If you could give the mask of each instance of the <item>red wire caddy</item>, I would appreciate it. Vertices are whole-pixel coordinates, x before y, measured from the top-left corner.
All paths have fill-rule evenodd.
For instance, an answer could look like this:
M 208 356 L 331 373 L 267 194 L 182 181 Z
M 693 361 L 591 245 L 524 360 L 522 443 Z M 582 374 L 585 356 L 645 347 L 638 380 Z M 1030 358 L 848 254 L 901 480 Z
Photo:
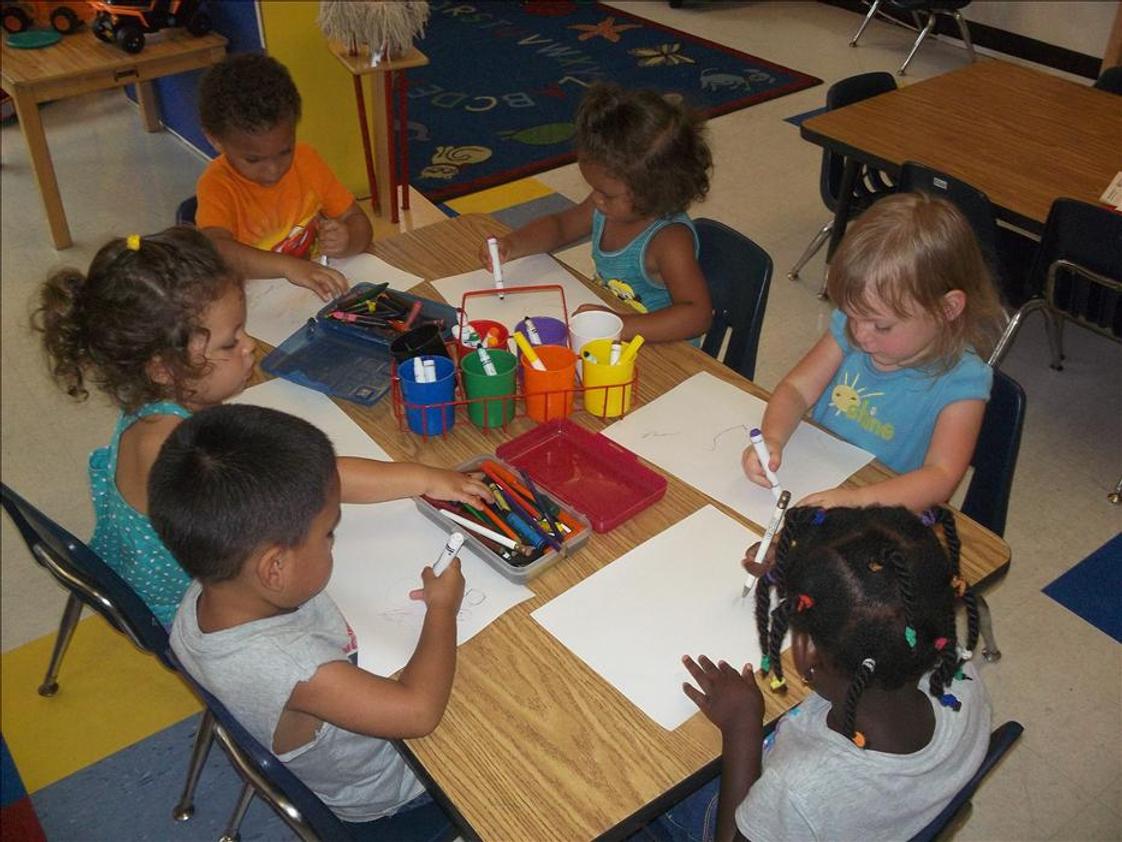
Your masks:
M 457 339 L 444 343 L 454 366 L 454 399 L 450 401 L 420 404 L 407 401 L 403 395 L 397 360 L 391 362 L 391 398 L 393 411 L 399 430 L 413 432 L 425 439 L 431 436 L 444 436 L 459 423 L 469 424 L 483 432 L 505 432 L 514 419 L 526 415 L 526 398 L 545 401 L 549 405 L 554 397 L 562 400 L 571 395 L 573 399 L 572 410 L 566 414 L 551 415 L 550 419 L 570 416 L 574 412 L 583 411 L 601 419 L 624 417 L 631 409 L 639 395 L 639 367 L 636 362 L 631 380 L 617 384 L 587 387 L 579 384 L 566 389 L 523 391 L 520 362 L 518 368 L 516 390 L 509 395 L 468 398 L 464 389 Z M 569 329 L 568 310 L 563 287 L 558 284 L 507 286 L 501 291 L 506 296 L 555 290 L 560 295 L 567 336 Z M 485 421 L 489 421 L 491 412 L 506 416 L 504 405 L 507 401 L 514 401 L 514 411 L 497 426 L 480 427 L 469 419 L 467 408 L 472 405 L 481 405 Z M 461 337 L 470 319 L 467 312 L 469 298 L 496 297 L 501 293 L 496 287 L 466 291 L 461 299 L 459 329 Z M 456 414 L 455 421 L 438 432 L 427 430 L 430 411 L 442 418 L 450 407 Z M 604 393 L 604 412 L 595 413 L 585 407 L 585 393 Z M 409 429 L 405 419 L 407 410 L 419 410 L 423 432 L 417 433 Z M 613 395 L 618 395 L 622 411 L 609 416 L 607 411 Z M 625 399 L 629 388 L 631 400 Z

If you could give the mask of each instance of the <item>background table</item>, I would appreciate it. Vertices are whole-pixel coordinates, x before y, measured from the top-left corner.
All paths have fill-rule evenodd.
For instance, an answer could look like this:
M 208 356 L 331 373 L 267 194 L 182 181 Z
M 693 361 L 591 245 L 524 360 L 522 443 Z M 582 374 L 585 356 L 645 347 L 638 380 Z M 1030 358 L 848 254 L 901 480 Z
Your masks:
M 65 37 L 58 44 L 38 50 L 13 49 L 3 43 L 0 71 L 3 87 L 13 98 L 21 128 L 28 146 L 33 170 L 40 191 L 55 247 L 61 249 L 70 248 L 72 241 L 38 108 L 39 103 L 135 84 L 143 125 L 148 132 L 160 130 L 158 100 L 150 80 L 165 76 L 202 68 L 221 61 L 225 54 L 226 39 L 217 33 L 196 37 L 177 27 L 161 32 L 162 40 L 150 40 L 140 54 L 127 54 L 118 47 L 99 41 L 89 30 Z
M 801 137 L 845 156 L 847 163 L 831 238 L 830 256 L 844 233 L 853 183 L 861 162 L 897 175 L 904 161 L 916 161 L 964 181 L 987 193 L 998 218 L 1031 232 L 1041 233 L 1052 202 L 1062 196 L 1095 203 L 1122 166 L 1122 104 L 1117 96 L 1032 69 L 1000 61 L 980 61 L 966 67 L 811 118 L 801 125 Z
M 699 713 L 673 732 L 662 729 L 533 620 L 530 613 L 587 576 L 708 503 L 714 501 L 670 475 L 665 498 L 608 534 L 595 534 L 586 547 L 528 583 L 536 596 L 512 609 L 459 649 L 456 679 L 444 719 L 433 735 L 404 743 L 404 750 L 446 797 L 466 835 L 495 840 L 587 839 L 625 833 L 715 773 L 720 750 L 719 732 Z M 505 431 L 482 431 L 461 418 L 447 436 L 427 440 L 399 429 L 388 398 L 369 409 L 344 402 L 338 404 L 395 458 L 453 467 L 480 453 L 492 453 L 500 443 L 535 426 L 521 416 Z M 477 246 L 484 237 L 508 230 L 486 216 L 463 216 L 375 243 L 376 256 L 429 280 L 478 268 Z M 698 371 L 705 370 L 765 399 L 768 394 L 685 342 L 646 346 L 641 354 L 638 404 L 651 400 Z M 960 515 L 964 573 L 973 582 L 999 575 L 1009 563 L 1009 549 L 1000 539 Z M 807 695 L 788 655 L 783 655 L 791 689 L 779 696 L 762 685 L 769 722 Z M 863 469 L 850 480 L 858 486 L 884 478 L 889 471 L 874 464 Z M 606 422 L 579 411 L 572 420 L 595 431 Z M 427 282 L 413 289 L 420 294 L 440 298 Z

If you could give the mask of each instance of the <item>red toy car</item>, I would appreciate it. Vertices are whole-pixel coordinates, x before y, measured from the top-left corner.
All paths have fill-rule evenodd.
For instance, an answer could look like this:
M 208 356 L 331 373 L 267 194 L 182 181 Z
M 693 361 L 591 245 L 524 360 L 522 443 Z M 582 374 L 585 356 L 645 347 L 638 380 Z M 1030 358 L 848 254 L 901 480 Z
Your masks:
M 147 2 L 125 2 L 121 0 L 89 0 L 88 5 L 97 12 L 92 24 L 92 30 L 99 39 L 109 43 L 115 43 L 127 53 L 139 53 L 145 45 L 145 33 L 153 33 L 170 26 L 183 26 L 194 36 L 203 36 L 211 30 L 211 21 L 200 0 L 151 0 Z

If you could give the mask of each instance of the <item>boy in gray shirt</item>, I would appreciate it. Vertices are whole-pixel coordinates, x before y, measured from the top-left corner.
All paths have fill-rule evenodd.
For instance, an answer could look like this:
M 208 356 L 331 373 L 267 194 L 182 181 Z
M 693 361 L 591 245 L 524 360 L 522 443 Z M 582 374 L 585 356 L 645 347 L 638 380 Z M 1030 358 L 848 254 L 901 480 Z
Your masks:
M 358 650 L 354 634 L 329 596 L 322 592 L 331 574 L 333 531 L 340 517 L 340 487 L 332 445 L 321 431 L 301 419 L 265 408 L 231 404 L 201 411 L 180 425 L 164 445 L 149 477 L 149 508 L 155 529 L 193 579 L 172 625 L 171 647 L 187 672 L 219 699 L 261 744 L 268 747 L 346 823 L 377 823 L 370 830 L 383 838 L 442 838 L 451 827 L 388 739 L 424 736 L 438 725 L 449 697 L 455 667 L 456 616 L 464 589 L 458 559 L 439 577 L 427 566 L 421 575 L 427 611 L 416 652 L 396 680 L 370 674 L 351 662 Z

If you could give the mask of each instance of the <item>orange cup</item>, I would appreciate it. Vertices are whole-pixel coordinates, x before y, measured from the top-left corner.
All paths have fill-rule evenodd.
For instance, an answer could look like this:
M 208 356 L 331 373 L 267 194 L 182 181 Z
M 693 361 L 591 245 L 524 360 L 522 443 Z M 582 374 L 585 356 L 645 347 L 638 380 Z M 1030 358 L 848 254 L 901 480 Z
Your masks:
M 542 422 L 569 416 L 573 408 L 577 356 L 567 347 L 556 345 L 540 345 L 534 349 L 547 370 L 539 371 L 533 368 L 525 356 L 521 358 L 527 415 L 535 421 Z

